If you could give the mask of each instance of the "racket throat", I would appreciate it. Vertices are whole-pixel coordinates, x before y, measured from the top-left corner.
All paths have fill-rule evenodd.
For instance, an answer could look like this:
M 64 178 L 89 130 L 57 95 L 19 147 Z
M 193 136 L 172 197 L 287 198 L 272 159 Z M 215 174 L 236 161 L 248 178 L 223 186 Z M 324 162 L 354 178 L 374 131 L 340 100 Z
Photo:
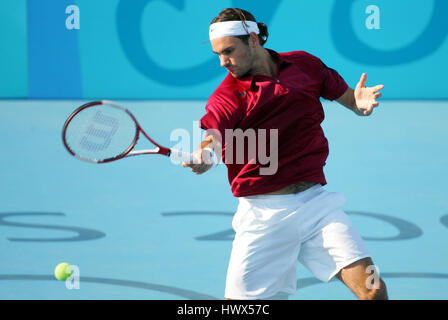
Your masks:
M 157 147 L 152 149 L 134 150 L 132 151 L 127 154 L 127 156 L 133 156 L 145 154 L 160 154 L 164 155 L 169 156 L 169 149 L 165 150 L 165 148 L 161 148 Z

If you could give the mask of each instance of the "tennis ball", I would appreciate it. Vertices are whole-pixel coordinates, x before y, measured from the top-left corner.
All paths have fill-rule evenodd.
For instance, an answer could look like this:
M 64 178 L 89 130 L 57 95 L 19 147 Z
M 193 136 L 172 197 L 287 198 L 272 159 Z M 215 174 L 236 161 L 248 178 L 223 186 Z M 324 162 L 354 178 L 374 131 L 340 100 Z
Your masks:
M 72 275 L 73 271 L 71 267 L 68 263 L 64 262 L 57 265 L 54 271 L 54 274 L 57 280 L 64 281 L 66 280 Z

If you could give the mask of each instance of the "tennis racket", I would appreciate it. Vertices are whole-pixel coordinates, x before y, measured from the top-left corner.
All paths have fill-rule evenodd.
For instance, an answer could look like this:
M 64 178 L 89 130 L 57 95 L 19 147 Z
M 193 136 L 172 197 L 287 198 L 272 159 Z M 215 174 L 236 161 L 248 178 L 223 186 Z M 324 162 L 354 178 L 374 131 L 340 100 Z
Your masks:
M 81 160 L 96 163 L 105 163 L 133 156 L 147 154 L 157 154 L 167 156 L 177 161 L 192 162 L 196 160 L 191 153 L 187 153 L 174 149 L 164 147 L 157 143 L 151 138 L 147 134 L 141 127 L 133 114 L 127 109 L 115 102 L 106 100 L 101 100 L 84 104 L 71 113 L 65 122 L 63 127 L 62 134 L 63 144 L 70 154 Z M 134 150 L 141 133 L 155 146 L 153 149 Z

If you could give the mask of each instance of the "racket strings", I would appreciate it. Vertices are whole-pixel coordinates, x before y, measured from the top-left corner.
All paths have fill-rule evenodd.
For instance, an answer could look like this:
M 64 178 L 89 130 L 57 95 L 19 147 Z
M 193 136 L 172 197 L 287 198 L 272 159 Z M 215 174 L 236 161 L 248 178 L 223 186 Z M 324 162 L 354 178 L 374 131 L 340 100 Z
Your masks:
M 65 134 L 67 143 L 69 147 L 75 155 L 81 158 L 97 162 L 112 159 L 121 156 L 132 147 L 135 141 L 137 133 L 137 128 L 135 122 L 126 111 L 110 105 L 97 105 L 82 110 L 73 117 L 69 123 Z

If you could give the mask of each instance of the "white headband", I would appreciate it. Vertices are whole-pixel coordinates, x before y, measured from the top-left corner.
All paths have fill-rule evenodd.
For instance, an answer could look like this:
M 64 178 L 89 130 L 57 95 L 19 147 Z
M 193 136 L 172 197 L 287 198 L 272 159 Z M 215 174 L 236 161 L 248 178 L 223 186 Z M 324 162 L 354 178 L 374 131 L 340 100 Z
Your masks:
M 210 40 L 223 37 L 230 36 L 234 36 L 247 35 L 253 32 L 259 35 L 259 29 L 257 23 L 252 21 L 226 21 L 224 22 L 219 22 L 211 24 L 209 30 L 209 36 Z

